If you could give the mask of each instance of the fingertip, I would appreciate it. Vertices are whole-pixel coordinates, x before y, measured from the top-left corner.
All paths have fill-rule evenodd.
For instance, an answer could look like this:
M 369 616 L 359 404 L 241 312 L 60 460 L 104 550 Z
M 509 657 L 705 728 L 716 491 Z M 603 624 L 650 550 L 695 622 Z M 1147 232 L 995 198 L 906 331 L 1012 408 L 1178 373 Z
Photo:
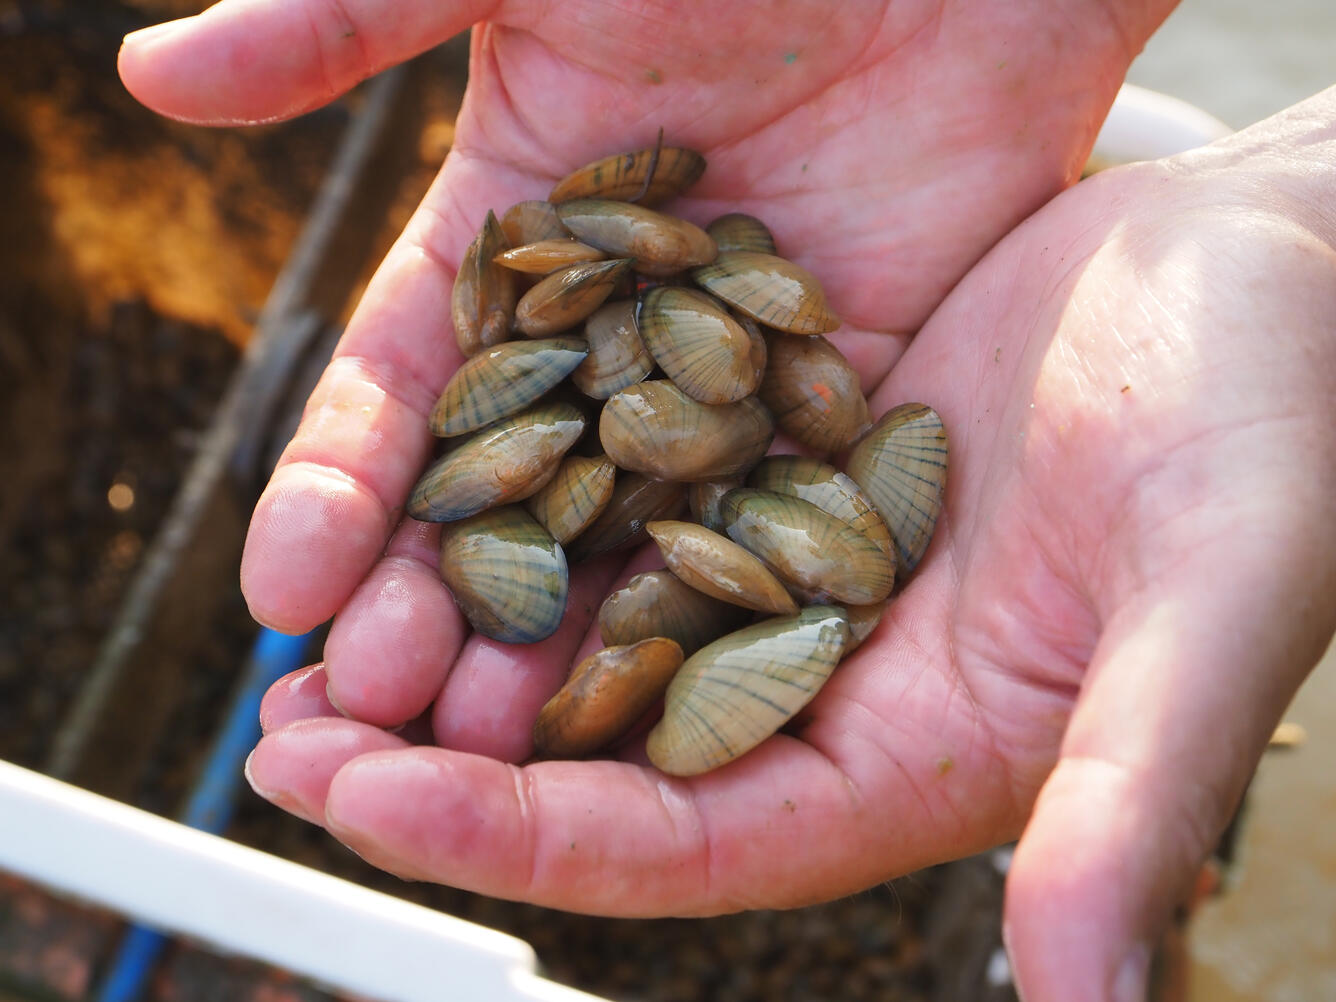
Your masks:
M 326 679 L 324 662 L 308 666 L 283 676 L 269 687 L 262 699 L 259 711 L 259 719 L 262 732 L 267 734 L 296 720 L 318 717 L 331 717 L 341 715 L 326 696 Z

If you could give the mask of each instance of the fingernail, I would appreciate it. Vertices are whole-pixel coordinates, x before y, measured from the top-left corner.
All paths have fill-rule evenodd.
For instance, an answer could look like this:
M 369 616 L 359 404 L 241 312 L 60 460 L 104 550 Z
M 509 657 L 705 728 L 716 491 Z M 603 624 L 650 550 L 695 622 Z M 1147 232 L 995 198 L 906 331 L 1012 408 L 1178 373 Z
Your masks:
M 1146 1002 L 1151 951 L 1147 944 L 1138 944 L 1128 954 L 1119 968 L 1113 984 L 1113 1002 Z
M 272 793 L 257 785 L 252 772 L 252 760 L 256 751 L 253 749 L 247 757 L 243 769 L 243 774 L 254 793 L 267 800 L 272 799 Z
M 193 19 L 188 17 L 174 20 L 150 26 L 125 35 L 122 42 L 123 46 L 138 45 L 161 39 L 172 33 L 184 22 Z

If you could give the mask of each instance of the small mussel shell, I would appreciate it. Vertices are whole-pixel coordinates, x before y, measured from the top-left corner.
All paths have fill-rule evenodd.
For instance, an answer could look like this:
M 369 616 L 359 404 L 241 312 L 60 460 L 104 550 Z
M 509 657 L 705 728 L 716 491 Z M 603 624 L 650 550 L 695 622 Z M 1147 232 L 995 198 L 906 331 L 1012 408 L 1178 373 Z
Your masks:
M 508 247 L 505 236 L 493 212 L 489 210 L 482 230 L 470 245 L 460 263 L 452 293 L 452 319 L 459 348 L 465 356 L 472 356 L 483 348 L 498 344 L 508 339 L 516 302 L 517 291 L 513 272 L 494 263 L 493 258 Z
M 693 279 L 713 295 L 763 324 L 790 333 L 807 335 L 824 333 L 836 329 L 841 322 L 830 309 L 820 284 L 812 274 L 794 263 L 773 255 L 746 251 L 721 252 L 715 262 L 692 270 Z
M 873 501 L 894 538 L 902 574 L 912 572 L 927 549 L 943 502 L 948 460 L 948 441 L 941 418 L 931 408 L 919 403 L 906 403 L 888 411 L 858 443 L 849 454 L 845 470 Z
M 461 366 L 447 384 L 429 419 L 429 427 L 434 435 L 448 437 L 468 433 L 525 409 L 557 385 L 585 359 L 589 351 L 584 341 L 573 336 L 539 340 L 505 343 L 475 355 Z
M 686 508 L 686 491 L 682 484 L 649 478 L 637 473 L 622 473 L 617 476 L 612 499 L 592 524 L 568 545 L 567 554 L 572 562 L 580 562 L 622 547 L 638 544 L 646 538 L 646 524 L 652 520 L 677 518 Z
M 764 454 L 773 437 L 773 422 L 763 405 L 753 397 L 729 404 L 713 405 L 696 402 L 669 381 L 658 380 L 640 383 L 619 392 L 607 401 L 600 416 L 599 433 L 605 452 L 620 467 L 661 479 L 687 482 L 735 477 L 747 472 Z
M 629 298 L 606 303 L 593 313 L 585 323 L 585 338 L 590 352 L 584 361 L 572 374 L 572 380 L 581 391 L 592 398 L 603 400 L 647 377 L 654 367 L 654 360 L 646 348 L 638 331 L 635 318 L 637 303 Z
M 742 546 L 720 534 L 688 522 L 665 520 L 648 523 L 647 530 L 657 543 L 669 569 L 688 585 L 708 595 L 729 603 L 758 611 L 792 615 L 798 607 L 783 585 L 758 558 Z
M 526 508 L 543 527 L 563 546 L 584 531 L 598 516 L 612 499 L 615 484 L 616 466 L 604 458 L 567 456 L 550 481 L 525 502 Z
M 553 634 L 564 616 L 568 587 L 568 568 L 560 546 L 519 506 L 509 504 L 442 527 L 439 573 L 474 630 L 497 641 L 532 644 Z
M 872 501 L 852 479 L 829 464 L 806 457 L 791 455 L 766 456 L 747 476 L 747 486 L 797 497 L 834 516 L 868 537 L 895 562 L 896 552 L 890 533 Z
M 581 199 L 558 205 L 558 214 L 564 225 L 584 243 L 600 248 L 618 258 L 634 258 L 636 270 L 649 275 L 666 275 L 712 262 L 716 255 L 715 244 L 705 231 L 691 223 L 638 205 L 602 199 Z
M 796 497 L 744 487 L 727 494 L 720 505 L 728 537 L 758 557 L 778 577 L 795 588 L 809 602 L 834 601 L 867 604 L 887 599 L 894 583 L 894 565 L 883 550 L 864 535 L 837 518 Z
M 434 463 L 415 486 L 407 504 L 408 515 L 425 522 L 444 522 L 467 518 L 488 508 L 527 498 L 554 477 L 561 457 L 583 433 L 585 417 L 571 404 L 560 403 L 533 409 L 500 422 L 483 431 Z
M 602 158 L 569 174 L 555 186 L 549 196 L 550 203 L 560 203 L 575 199 L 590 198 L 633 200 L 646 205 L 656 204 L 681 194 L 699 179 L 706 167 L 705 157 L 693 150 L 672 146 L 660 147 L 656 158 L 654 148 Z M 647 189 L 645 183 L 652 170 L 652 178 Z
M 586 319 L 609 297 L 621 276 L 631 267 L 629 258 L 573 265 L 553 273 L 528 290 L 514 309 L 514 328 L 527 337 L 539 338 L 565 331 Z
M 814 605 L 791 617 L 768 620 L 728 635 L 699 650 L 685 662 L 666 690 L 664 716 L 648 736 L 647 751 L 650 761 L 663 772 L 678 776 L 698 775 L 725 764 L 759 745 L 799 712 L 823 686 L 843 655 L 849 633 L 843 609 Z
M 510 247 L 518 247 L 547 240 L 570 239 L 571 235 L 565 228 L 557 215 L 555 206 L 548 202 L 539 200 L 525 200 L 512 206 L 501 216 L 500 225 Z
M 712 531 L 722 533 L 724 529 L 720 506 L 723 497 L 731 490 L 743 486 L 742 478 L 730 478 L 725 480 L 693 483 L 688 487 L 688 505 L 694 520 Z
M 498 264 L 516 271 L 536 275 L 547 275 L 554 271 L 577 264 L 603 260 L 607 256 L 601 250 L 591 247 L 572 238 L 559 238 L 540 241 L 515 247 L 501 253 L 494 259 Z
M 713 298 L 698 290 L 676 287 L 658 287 L 645 292 L 637 316 L 638 327 L 646 346 L 666 375 L 690 397 L 707 404 L 733 403 L 755 393 L 766 367 L 766 345 L 761 337 L 754 338 Z
M 536 752 L 549 757 L 581 757 L 602 748 L 627 732 L 663 694 L 672 677 L 682 664 L 684 653 L 675 641 L 662 637 L 652 637 L 627 646 L 615 646 L 596 652 L 578 664 L 563 686 L 540 711 L 532 731 Z
M 773 335 L 768 339 L 769 363 L 759 389 L 760 398 L 772 412 L 779 427 L 799 442 L 821 452 L 837 452 L 848 448 L 870 425 L 868 404 L 861 390 L 858 374 L 839 350 L 823 336 L 799 337 Z
M 848 617 L 850 633 L 850 641 L 844 652 L 845 658 L 859 647 L 878 626 L 887 607 L 887 601 L 864 605 L 845 604 L 843 607 Z
M 669 570 L 656 570 L 634 575 L 626 586 L 610 594 L 600 608 L 598 617 L 601 639 L 605 645 L 628 644 L 651 637 L 667 637 L 675 641 L 688 656 L 707 643 L 743 625 L 750 616 L 748 609 L 712 597 L 688 585 Z
M 748 251 L 773 255 L 777 254 L 776 246 L 772 235 L 763 222 L 752 216 L 741 213 L 729 213 L 717 218 L 706 227 L 706 232 L 713 238 L 720 253 L 731 251 Z

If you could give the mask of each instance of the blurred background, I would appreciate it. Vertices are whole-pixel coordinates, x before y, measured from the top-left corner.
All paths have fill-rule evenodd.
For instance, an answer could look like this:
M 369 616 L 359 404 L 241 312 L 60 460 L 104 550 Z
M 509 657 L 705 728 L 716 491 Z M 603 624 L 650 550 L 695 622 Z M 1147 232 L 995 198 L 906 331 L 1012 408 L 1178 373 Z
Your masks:
M 425 57 L 389 88 L 367 89 L 290 124 L 217 132 L 166 123 L 136 105 L 115 80 L 115 51 L 124 32 L 201 9 L 197 0 L 0 0 L 0 408 L 7 447 L 0 458 L 0 759 L 51 773 L 166 816 L 176 816 L 191 790 L 255 633 L 236 588 L 236 564 L 249 506 L 318 366 L 345 313 L 449 150 L 467 55 L 458 42 Z M 998 917 L 1005 852 L 937 868 L 825 907 L 697 921 L 618 922 L 573 916 L 387 879 L 314 829 L 242 793 L 228 837 L 528 939 L 551 977 L 618 999 L 1003 1001 L 1014 997 L 999 959 Z M 1207 893 L 1167 979 L 1189 968 L 1192 1002 L 1336 1000 L 1336 694 L 1336 662 L 1329 656 L 1290 709 L 1290 748 L 1267 754 L 1234 839 L 1202 884 Z M 1336 82 L 1336 6 L 1328 0 L 1186 0 L 1133 66 L 1129 80 L 1189 101 L 1240 128 Z M 0 1000 L 89 997 L 121 938 L 118 918 L 56 899 L 0 871 Z M 154 968 L 146 998 L 328 998 L 312 985 L 181 942 Z M 280 379 L 265 382 L 242 364 L 242 350 L 257 328 L 286 349 L 266 356 Z M 184 477 L 209 449 L 222 453 L 206 489 L 172 508 Z M 125 605 L 147 568 L 160 583 L 138 614 Z M 327 175 L 355 180 L 356 197 L 331 203 Z M 187 544 L 163 550 L 163 525 L 190 524 Z M 89 679 L 110 663 L 114 680 L 93 700 Z M 347 156 L 349 129 L 362 122 L 361 162 Z

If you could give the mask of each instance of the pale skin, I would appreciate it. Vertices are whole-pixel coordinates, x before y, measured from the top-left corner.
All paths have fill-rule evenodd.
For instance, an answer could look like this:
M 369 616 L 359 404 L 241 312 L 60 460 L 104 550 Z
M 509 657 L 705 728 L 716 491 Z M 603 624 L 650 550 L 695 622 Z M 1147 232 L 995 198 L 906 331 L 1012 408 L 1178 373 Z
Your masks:
M 1017 979 L 1029 1002 L 1123 1002 L 1142 997 L 1150 944 L 1237 802 L 1273 725 L 1332 635 L 1336 614 L 1336 421 L 1336 216 L 1336 92 L 1215 146 L 1168 162 L 1112 171 L 1044 205 L 1074 179 L 1125 68 L 1170 4 L 858 4 L 788 8 L 782 18 L 747 4 L 694 20 L 650 3 L 631 13 L 596 4 L 226 2 L 163 33 L 127 39 L 120 70 L 131 92 L 162 113 L 215 125 L 294 115 L 482 18 L 455 148 L 423 206 L 378 272 L 254 516 L 241 575 L 258 620 L 294 632 L 336 617 L 323 663 L 281 681 L 269 694 L 249 775 L 256 790 L 395 873 L 567 909 L 617 915 L 696 915 L 815 902 L 1018 837 L 1005 924 Z M 846 325 L 834 338 L 864 372 L 874 411 L 918 399 L 938 409 L 951 433 L 952 463 L 944 517 L 926 559 L 877 632 L 838 672 L 795 728 L 725 769 L 691 781 L 664 778 L 633 747 L 615 761 L 526 765 L 532 721 L 574 659 L 598 645 L 588 627 L 600 598 L 650 558 L 599 562 L 575 574 L 568 621 L 551 640 L 517 651 L 471 636 L 434 570 L 437 530 L 398 517 L 429 447 L 425 416 L 459 359 L 448 324 L 453 268 L 486 209 L 543 195 L 556 177 L 594 157 L 649 142 L 661 124 L 670 139 L 702 150 L 711 166 L 681 213 L 700 222 L 737 207 L 766 219 L 789 254 L 821 277 Z

